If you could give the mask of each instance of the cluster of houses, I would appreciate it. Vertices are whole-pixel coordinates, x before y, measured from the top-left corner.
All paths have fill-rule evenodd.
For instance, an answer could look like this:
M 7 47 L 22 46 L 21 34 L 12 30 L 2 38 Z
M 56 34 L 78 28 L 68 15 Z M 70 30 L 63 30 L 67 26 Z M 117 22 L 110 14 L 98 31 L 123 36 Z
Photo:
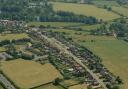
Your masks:
M 46 35 L 54 36 L 54 38 L 67 45 L 65 46 L 68 46 L 68 50 L 80 59 L 81 59 L 81 60 L 84 64 L 88 66 L 88 68 L 94 72 L 94 74 L 95 72 L 97 76 L 103 81 L 105 85 L 110 84 L 108 85 L 115 84 L 116 84 L 116 80 L 115 80 L 116 78 L 113 74 L 109 72 L 107 68 L 106 68 L 102 65 L 101 60 L 98 56 L 95 56 L 92 52 L 87 49 L 83 47 L 81 48 L 81 46 L 77 46 L 76 48 L 76 44 L 72 42 L 71 42 L 61 35 L 57 34 L 59 33 L 52 33 L 54 32 L 48 34 L 48 32 Z M 70 63 L 69 64 L 73 65 L 73 68 L 70 68 L 67 70 L 72 71 L 76 73 L 79 72 L 78 70 L 82 71 L 82 67 L 78 64 L 74 65 Z M 92 86 L 98 88 L 96 87 L 100 87 L 100 86 L 97 81 L 89 77 L 92 75 L 89 76 L 86 78 L 90 80 L 88 81 L 93 81 Z M 87 82 L 87 84 L 89 83 L 91 82 Z M 82 49 L 83 50 L 78 50 L 81 49 Z

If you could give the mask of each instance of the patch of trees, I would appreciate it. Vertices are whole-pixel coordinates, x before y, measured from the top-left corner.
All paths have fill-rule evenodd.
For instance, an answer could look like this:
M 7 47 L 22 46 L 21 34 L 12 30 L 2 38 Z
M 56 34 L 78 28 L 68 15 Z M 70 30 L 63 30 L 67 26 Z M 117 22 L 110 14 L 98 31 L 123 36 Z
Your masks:
M 10 40 L 6 40 L 0 41 L 0 47 L 5 45 L 12 44 L 21 43 L 26 42 L 30 42 L 32 41 L 28 38 L 22 38 L 24 39 L 20 39 L 14 40 L 16 39 Z
M 95 17 L 89 16 L 89 17 L 82 15 L 77 15 L 71 12 L 58 11 L 57 13 L 56 11 L 56 16 L 51 16 L 49 17 L 45 16 L 44 18 L 44 16 L 40 18 L 40 21 L 47 22 L 45 21 L 59 22 L 79 22 L 87 24 L 93 24 L 98 23 L 98 21 Z

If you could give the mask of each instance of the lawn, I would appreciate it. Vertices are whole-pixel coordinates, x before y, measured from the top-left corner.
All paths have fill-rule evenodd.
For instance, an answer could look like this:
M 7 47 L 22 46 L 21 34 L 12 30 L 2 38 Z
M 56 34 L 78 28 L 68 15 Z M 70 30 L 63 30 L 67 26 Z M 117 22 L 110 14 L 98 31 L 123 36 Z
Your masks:
M 125 16 L 128 16 L 128 8 L 122 7 L 120 6 L 116 7 L 118 6 L 114 6 L 113 5 L 112 10 Z
M 105 21 L 116 19 L 120 17 L 120 16 L 112 12 L 110 12 L 104 9 L 96 7 L 97 6 L 85 4 L 80 4 L 66 3 L 56 2 L 52 2 L 53 6 L 53 9 L 56 11 L 60 11 L 60 10 L 64 11 L 73 12 L 76 14 L 88 16 L 92 16 L 98 18 L 96 19 L 101 19 Z
M 121 89 L 127 89 L 128 87 L 128 43 L 124 42 L 125 41 L 115 40 L 106 40 L 98 41 L 98 40 L 94 42 L 85 42 L 81 44 L 88 48 L 92 51 L 97 55 L 101 57 L 103 61 L 103 65 L 104 63 L 105 65 L 110 71 L 116 75 L 121 77 L 123 79 L 124 83 L 124 84 Z
M 26 89 L 32 88 L 35 87 L 51 82 L 55 79 L 59 77 L 59 78 L 63 78 L 59 72 L 50 64 L 46 64 L 42 65 L 33 61 L 29 61 L 21 59 L 18 59 L 16 60 L 4 62 L 1 63 L 1 69 L 6 76 L 18 86 L 21 88 Z
M 58 27 L 69 26 L 82 25 L 84 23 L 80 23 L 66 22 L 30 22 L 29 21 L 28 26 L 38 26 L 42 25 L 45 26 L 49 26 L 49 25 L 53 27 Z
M 28 38 L 28 35 L 24 33 L 20 33 L 22 34 L 3 34 L 5 35 L 1 34 L 0 35 L 0 40 L 11 40 L 15 39 L 15 40 L 24 38 Z

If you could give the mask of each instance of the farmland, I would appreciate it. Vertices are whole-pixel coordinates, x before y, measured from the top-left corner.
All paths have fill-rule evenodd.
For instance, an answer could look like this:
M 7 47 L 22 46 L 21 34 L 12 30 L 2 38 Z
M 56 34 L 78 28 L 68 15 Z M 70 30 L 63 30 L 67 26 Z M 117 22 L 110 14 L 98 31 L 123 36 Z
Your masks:
M 122 89 L 127 89 L 128 85 L 127 82 L 128 84 L 128 77 L 127 75 L 128 71 L 127 67 L 128 67 L 127 61 L 128 63 L 127 57 L 128 59 L 127 51 L 128 53 L 128 44 L 122 41 L 114 40 L 110 41 L 112 40 L 107 40 L 109 41 L 97 41 L 93 43 L 91 42 L 86 42 L 81 44 L 93 51 L 96 55 L 100 56 L 103 60 L 103 63 L 107 66 L 105 67 L 109 68 L 112 73 L 114 73 L 119 76 L 124 80 L 124 85 Z
M 53 85 L 54 84 L 46 84 L 48 85 L 41 86 L 37 88 L 34 89 L 64 89 L 62 87 Z
M 119 4 L 115 1 L 103 0 L 97 0 L 93 1 L 93 5 L 94 4 L 98 6 L 105 6 L 103 5 L 108 6 L 119 6 Z
M 34 87 L 39 86 L 46 83 L 52 82 L 54 79 L 59 77 L 62 78 L 62 77 L 59 73 L 52 65 L 48 64 L 46 64 L 42 65 L 32 61 L 27 61 L 20 59 L 17 60 L 5 62 L 2 62 L 1 65 L 2 65 L 1 68 L 4 74 L 18 86 L 21 88 L 25 88 L 26 89 Z M 51 75 L 52 73 L 52 77 Z
M 52 3 L 53 5 L 53 9 L 56 11 L 60 11 L 60 10 L 64 11 L 73 12 L 76 14 L 78 14 L 88 16 L 92 16 L 97 18 L 98 19 L 103 19 L 105 21 L 116 19 L 120 17 L 120 16 L 114 13 L 110 12 L 107 11 L 107 10 L 95 7 L 96 6 L 85 4 L 79 4 L 65 3 L 54 2 Z
M 24 38 L 28 38 L 28 35 L 24 33 L 20 33 L 22 34 L 0 34 L 0 40 L 11 40 L 15 39 L 15 40 Z
M 69 22 L 68 23 L 66 22 L 30 22 L 26 25 L 31 26 L 41 26 L 39 25 L 47 26 L 56 27 L 69 26 L 82 25 L 82 23 L 75 23 L 71 22 L 73 23 Z
M 70 87 L 69 89 L 87 89 L 87 88 L 86 84 L 81 85 L 80 83 L 79 85 L 75 85 Z
M 128 8 L 127 8 L 120 6 L 114 6 L 113 5 L 112 10 L 122 15 L 127 16 L 128 16 Z

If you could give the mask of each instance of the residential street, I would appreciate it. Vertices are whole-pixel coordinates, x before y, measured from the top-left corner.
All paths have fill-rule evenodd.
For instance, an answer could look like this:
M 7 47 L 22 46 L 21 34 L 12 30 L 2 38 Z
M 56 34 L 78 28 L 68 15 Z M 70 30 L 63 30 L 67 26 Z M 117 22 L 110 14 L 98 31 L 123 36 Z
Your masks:
M 7 79 L 2 75 L 4 74 L 0 74 L 0 82 L 4 85 L 6 89 L 16 89 Z
M 82 61 L 66 49 L 69 47 L 67 47 L 63 44 L 55 39 L 54 40 L 47 37 L 48 36 L 42 35 L 41 36 L 43 40 L 44 38 L 45 42 L 47 39 L 47 43 L 48 42 L 53 46 L 57 47 L 58 49 L 62 51 L 62 53 L 65 53 L 72 57 L 73 57 L 74 60 L 82 66 L 91 74 L 93 78 L 97 80 L 104 89 L 108 89 L 105 84 L 104 84 L 102 80 L 100 80 L 96 74 L 91 71 L 88 67 L 81 62 Z

